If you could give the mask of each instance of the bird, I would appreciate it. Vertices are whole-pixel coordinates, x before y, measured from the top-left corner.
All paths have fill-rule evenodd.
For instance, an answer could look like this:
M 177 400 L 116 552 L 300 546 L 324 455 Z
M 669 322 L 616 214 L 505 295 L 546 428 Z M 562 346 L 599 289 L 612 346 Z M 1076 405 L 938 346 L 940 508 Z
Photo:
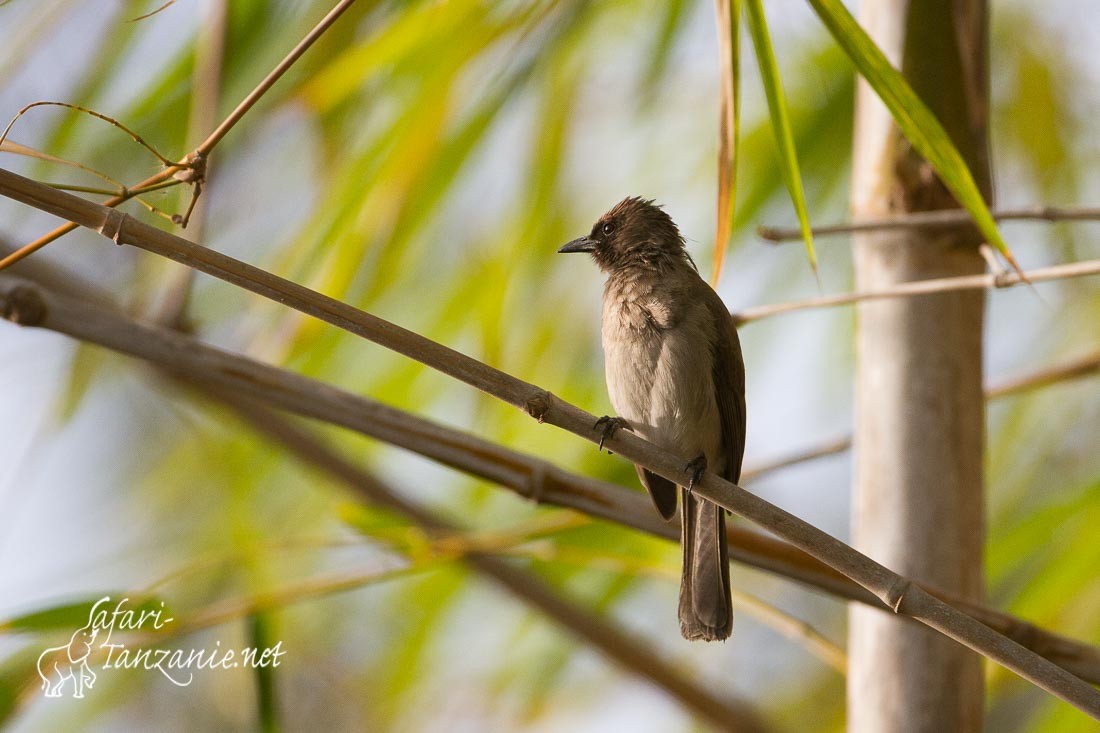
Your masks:
M 680 496 L 682 529 L 681 540 L 683 561 L 678 609 L 682 636 L 690 640 L 725 640 L 731 633 L 733 617 L 724 508 L 692 493 L 692 487 L 709 470 L 736 484 L 740 477 L 746 432 L 745 367 L 734 320 L 715 291 L 700 276 L 681 233 L 669 214 L 652 200 L 628 196 L 600 217 L 588 235 L 567 242 L 558 253 L 588 253 L 606 276 L 602 300 L 601 333 L 607 388 L 616 416 L 602 416 L 593 427 L 601 437 L 600 446 L 623 427 L 665 449 L 692 459 L 684 466 L 685 484 L 681 486 L 636 464 L 637 474 L 664 520 L 672 520 Z

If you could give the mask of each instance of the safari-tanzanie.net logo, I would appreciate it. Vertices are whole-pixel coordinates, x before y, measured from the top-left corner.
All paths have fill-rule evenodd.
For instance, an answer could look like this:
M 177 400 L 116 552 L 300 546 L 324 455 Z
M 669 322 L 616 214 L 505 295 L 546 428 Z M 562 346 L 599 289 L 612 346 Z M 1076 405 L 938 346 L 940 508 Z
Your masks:
M 83 698 L 96 682 L 97 674 L 93 669 L 140 669 L 157 671 L 174 684 L 181 687 L 191 685 L 195 670 L 278 667 L 285 652 L 278 641 L 274 646 L 261 649 L 252 647 L 222 649 L 220 640 L 211 649 L 177 649 L 130 645 L 120 640 L 112 641 L 113 633 L 151 633 L 165 630 L 175 619 L 166 615 L 163 601 L 154 607 L 144 604 L 133 606 L 129 598 L 123 598 L 112 605 L 111 596 L 104 596 L 91 607 L 86 624 L 75 630 L 67 644 L 46 649 L 39 656 L 37 666 L 45 696 L 55 698 L 69 694 L 75 698 Z

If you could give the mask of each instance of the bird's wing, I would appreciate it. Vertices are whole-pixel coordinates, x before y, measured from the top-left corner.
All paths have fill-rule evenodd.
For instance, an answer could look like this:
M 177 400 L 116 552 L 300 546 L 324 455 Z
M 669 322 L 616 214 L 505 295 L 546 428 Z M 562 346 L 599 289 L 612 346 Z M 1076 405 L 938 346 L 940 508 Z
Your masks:
M 714 344 L 714 356 L 712 378 L 721 421 L 722 445 L 726 458 L 723 477 L 736 484 L 740 478 L 745 445 L 746 419 L 745 386 L 745 369 L 738 335 L 732 318 L 719 297 L 712 290 L 706 304 L 717 322 L 717 337 Z
M 636 464 L 635 468 L 641 482 L 651 497 L 658 511 L 665 520 L 671 519 L 676 511 L 678 488 L 675 483 Z

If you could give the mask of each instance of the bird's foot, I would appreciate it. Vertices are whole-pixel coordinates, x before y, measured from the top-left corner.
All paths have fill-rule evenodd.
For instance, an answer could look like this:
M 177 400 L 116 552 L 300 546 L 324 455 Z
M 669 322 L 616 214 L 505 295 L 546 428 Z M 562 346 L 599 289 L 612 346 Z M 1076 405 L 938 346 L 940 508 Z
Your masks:
M 696 482 L 700 480 L 707 470 L 708 464 L 705 454 L 701 454 L 686 464 L 684 470 L 689 476 L 689 481 L 687 486 L 688 492 L 692 491 Z
M 627 421 L 621 417 L 604 415 L 597 420 L 593 427 L 596 430 L 601 431 L 601 436 L 597 450 L 602 450 L 605 441 L 611 438 L 618 429 L 623 428 L 633 431 L 633 429 Z

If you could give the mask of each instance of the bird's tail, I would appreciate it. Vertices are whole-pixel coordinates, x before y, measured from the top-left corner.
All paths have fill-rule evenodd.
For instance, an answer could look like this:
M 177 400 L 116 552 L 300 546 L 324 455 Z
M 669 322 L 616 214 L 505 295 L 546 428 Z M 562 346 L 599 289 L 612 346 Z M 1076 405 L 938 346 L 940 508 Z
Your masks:
M 682 634 L 688 640 L 724 640 L 730 635 L 732 626 L 732 612 L 728 554 L 724 510 L 716 504 L 697 497 L 686 489 L 681 489 L 682 534 L 681 539 L 683 559 L 679 604 L 679 615 Z

